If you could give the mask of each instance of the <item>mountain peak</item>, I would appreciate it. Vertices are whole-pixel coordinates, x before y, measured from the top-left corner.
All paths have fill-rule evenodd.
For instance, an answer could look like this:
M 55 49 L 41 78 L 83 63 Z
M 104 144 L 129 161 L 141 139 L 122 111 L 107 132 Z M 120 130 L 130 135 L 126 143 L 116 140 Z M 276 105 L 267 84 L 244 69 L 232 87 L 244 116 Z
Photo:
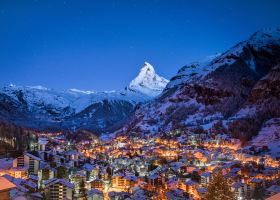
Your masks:
M 145 61 L 143 66 L 144 67 L 142 67 L 140 72 L 142 72 L 142 71 L 151 73 L 155 74 L 155 71 L 153 67 L 150 63 L 146 62 Z
M 136 78 L 129 83 L 128 89 L 137 92 L 139 92 L 152 97 L 159 95 L 165 87 L 166 85 L 169 81 L 166 79 L 156 74 L 154 67 L 149 63 L 148 62 L 144 62 L 144 64 Z
M 265 28 L 267 29 L 262 29 L 256 32 L 249 38 L 248 43 L 256 48 L 266 48 L 266 46 L 271 45 L 279 45 L 280 43 L 280 28 Z

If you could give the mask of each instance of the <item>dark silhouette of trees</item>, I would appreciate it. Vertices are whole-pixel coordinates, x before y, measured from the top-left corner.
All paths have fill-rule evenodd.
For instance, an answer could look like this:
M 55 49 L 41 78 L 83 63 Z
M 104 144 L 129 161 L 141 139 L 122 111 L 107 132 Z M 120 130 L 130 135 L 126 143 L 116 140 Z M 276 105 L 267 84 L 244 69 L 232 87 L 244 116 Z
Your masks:
M 217 173 L 213 175 L 213 178 L 208 187 L 208 190 L 205 196 L 204 200 L 233 200 L 235 199 L 234 194 L 231 190 L 229 182 L 224 178 L 222 173 L 223 172 L 219 171 Z

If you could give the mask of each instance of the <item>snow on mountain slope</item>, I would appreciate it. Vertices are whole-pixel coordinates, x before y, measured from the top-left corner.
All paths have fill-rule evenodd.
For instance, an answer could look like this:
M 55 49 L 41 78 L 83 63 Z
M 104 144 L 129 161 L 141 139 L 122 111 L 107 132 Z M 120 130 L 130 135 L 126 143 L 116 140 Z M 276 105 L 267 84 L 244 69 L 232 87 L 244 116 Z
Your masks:
M 258 51 L 261 52 L 273 53 L 273 47 L 280 46 L 280 29 L 264 29 L 255 33 L 247 40 L 239 43 L 224 53 L 210 56 L 203 60 L 191 63 L 181 68 L 175 76 L 171 80 L 167 86 L 169 88 L 183 84 L 187 82 L 190 83 L 190 82 L 205 78 L 206 76 L 220 67 L 224 65 L 230 65 L 234 62 L 245 57 L 245 62 L 254 72 L 258 73 L 262 73 L 264 69 L 256 69 L 256 65 L 260 64 L 262 63 L 255 63 L 254 61 L 255 57 L 254 53 Z
M 77 89 L 72 89 L 60 91 L 46 88 L 42 86 L 20 86 L 12 85 L 6 86 L 0 89 L 0 118 L 15 123 L 20 122 L 21 125 L 31 126 L 35 128 L 39 126 L 43 128 L 47 125 L 49 127 L 69 128 L 76 127 L 75 128 L 85 127 L 88 129 L 98 130 L 96 129 L 100 128 L 104 130 L 109 127 L 120 126 L 132 113 L 135 107 L 138 103 L 145 102 L 149 100 L 162 91 L 166 84 L 160 81 L 167 80 L 158 76 L 150 65 L 147 69 L 147 74 L 143 68 L 140 73 L 142 80 L 138 76 L 135 80 L 139 81 L 134 84 L 140 87 L 134 90 L 125 89 L 118 91 L 106 91 L 102 92 L 90 91 L 85 91 Z M 144 89 L 141 90 L 142 85 Z
M 237 120 L 234 116 L 237 112 L 239 116 L 250 116 L 245 113 L 247 112 L 251 113 L 256 108 L 250 107 L 251 92 L 257 95 L 259 90 L 253 87 L 271 72 L 274 78 L 276 71 L 272 68 L 280 62 L 280 29 L 266 29 L 257 32 L 251 36 L 248 40 L 241 42 L 231 48 L 227 51 L 202 61 L 189 64 L 180 69 L 176 75 L 172 78 L 161 95 L 137 109 L 129 124 L 127 124 L 122 132 L 126 131 L 132 133 L 156 133 L 159 131 L 166 131 L 178 128 L 189 129 L 200 129 L 205 127 L 209 130 L 209 124 L 213 125 L 217 123 L 221 124 L 227 128 L 237 137 L 247 140 L 258 131 L 258 127 L 250 129 L 243 128 L 258 122 L 245 120 L 245 123 L 229 125 Z M 268 100 L 260 99 L 261 102 L 270 101 L 274 103 L 265 105 L 273 105 L 279 99 L 274 92 L 278 82 L 272 81 L 268 81 L 266 88 L 275 88 L 268 91 L 265 90 L 259 94 L 267 94 Z M 267 120 L 269 119 L 269 115 L 263 115 Z M 259 108 L 264 111 L 265 106 Z M 274 111 L 275 117 L 279 114 Z M 277 81 L 280 79 L 277 74 Z M 240 136 L 236 133 L 242 133 Z M 240 128 L 237 131 L 236 127 Z
M 0 93 L 5 94 L 22 104 L 25 105 L 28 110 L 32 112 L 37 110 L 39 107 L 44 106 L 51 106 L 59 110 L 69 106 L 75 100 L 75 96 L 70 95 L 64 92 L 60 92 L 55 90 L 45 88 L 41 86 L 22 86 L 10 85 L 3 87 L 0 91 Z
M 151 65 L 147 62 L 145 62 L 137 77 L 133 80 L 132 80 L 127 88 L 128 90 L 137 92 L 142 93 L 148 96 L 153 97 L 154 97 L 160 94 L 166 86 L 169 81 L 166 79 L 156 74 L 156 73 L 152 65 Z
M 63 108 L 69 106 L 76 110 L 74 112 L 79 112 L 84 109 L 90 104 L 104 100 L 118 100 L 118 99 L 132 102 L 133 103 L 144 102 L 161 93 L 165 87 L 168 81 L 164 78 L 157 75 L 153 67 L 148 63 L 146 61 L 138 76 L 129 84 L 128 89 L 117 91 L 114 90 L 110 91 L 99 92 L 93 91 L 87 91 L 76 89 L 72 89 L 61 91 L 46 88 L 42 86 L 17 86 L 12 84 L 8 86 L 3 87 L 0 91 L 5 94 L 12 97 L 16 100 L 20 100 L 19 99 L 20 94 L 24 95 L 24 99 L 29 106 L 40 103 L 52 105 L 58 108 Z
M 259 133 L 258 136 L 254 137 L 252 140 L 251 144 L 254 146 L 260 147 L 267 146 L 270 150 L 273 155 L 275 155 L 279 156 L 280 154 L 280 118 L 274 118 L 269 120 L 264 124 Z

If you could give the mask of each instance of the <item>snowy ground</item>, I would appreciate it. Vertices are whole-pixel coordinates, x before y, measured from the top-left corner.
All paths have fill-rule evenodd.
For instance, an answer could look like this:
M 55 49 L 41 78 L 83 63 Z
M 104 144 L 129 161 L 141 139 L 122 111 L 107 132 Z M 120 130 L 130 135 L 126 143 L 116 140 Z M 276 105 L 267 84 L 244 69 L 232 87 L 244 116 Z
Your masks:
M 268 146 L 268 147 L 273 155 L 280 155 L 280 118 L 275 118 L 266 122 L 265 124 L 259 133 L 257 137 L 253 138 L 252 143 L 252 145 L 259 146 Z

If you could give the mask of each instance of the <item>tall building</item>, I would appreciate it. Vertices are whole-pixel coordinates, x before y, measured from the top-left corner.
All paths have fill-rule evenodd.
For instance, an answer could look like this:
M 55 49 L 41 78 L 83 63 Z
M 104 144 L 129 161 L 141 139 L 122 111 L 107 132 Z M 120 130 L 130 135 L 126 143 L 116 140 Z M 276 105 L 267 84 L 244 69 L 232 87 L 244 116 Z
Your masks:
M 35 156 L 29 153 L 25 153 L 24 156 L 24 166 L 28 168 L 28 172 L 31 174 L 33 174 L 37 175 L 38 173 L 38 171 L 40 166 L 41 158 Z
M 13 160 L 13 167 L 17 168 L 18 167 L 24 167 L 24 155 L 22 155 L 18 157 Z
M 46 199 L 51 200 L 58 200 L 69 199 L 73 199 L 73 194 L 74 184 L 71 183 L 64 179 L 60 179 L 55 178 L 51 179 L 50 179 L 44 182 L 44 191 Z
M 205 172 L 201 174 L 201 186 L 203 187 L 207 187 L 211 180 L 211 173 L 209 172 Z
M 38 182 L 39 188 L 41 188 L 43 184 L 44 181 L 46 180 L 53 179 L 55 175 L 56 170 L 53 168 L 52 168 L 48 165 L 42 167 L 41 165 L 41 169 L 38 172 Z

